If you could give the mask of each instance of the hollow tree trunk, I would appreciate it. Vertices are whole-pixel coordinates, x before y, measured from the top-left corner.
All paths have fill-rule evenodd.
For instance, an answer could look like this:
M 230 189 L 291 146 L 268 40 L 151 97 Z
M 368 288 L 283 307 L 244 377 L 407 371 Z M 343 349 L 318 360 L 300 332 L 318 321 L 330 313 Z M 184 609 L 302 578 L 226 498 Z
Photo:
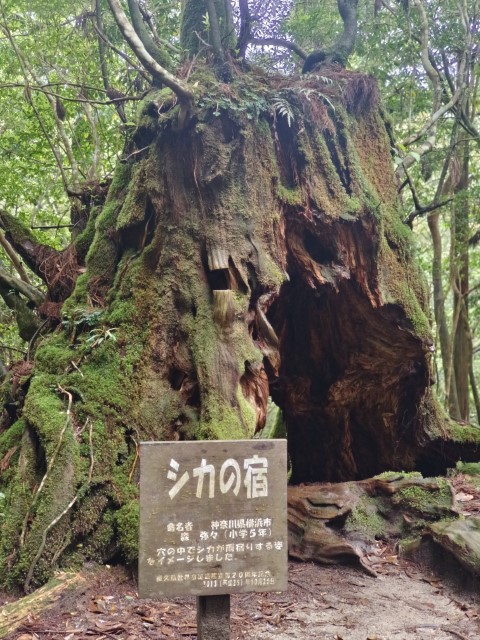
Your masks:
M 409 231 L 399 217 L 388 142 L 373 81 L 361 75 L 330 71 L 330 79 L 297 79 L 237 78 L 232 86 L 219 85 L 202 69 L 190 77 L 200 96 L 195 116 L 183 130 L 177 129 L 177 108 L 169 90 L 152 92 L 145 98 L 134 137 L 116 171 L 104 208 L 91 217 L 76 246 L 90 246 L 85 269 L 64 309 L 64 327 L 38 347 L 34 376 L 23 384 L 28 391 L 23 413 L 0 434 L 1 490 L 6 495 L 0 550 L 3 583 L 30 587 L 45 580 L 59 559 L 65 563 L 81 558 L 134 560 L 136 554 L 137 490 L 137 446 L 140 439 L 249 438 L 264 425 L 270 395 L 286 416 L 293 482 L 365 478 L 387 469 L 413 469 L 428 440 L 438 434 L 439 417 L 430 390 L 430 326 L 426 315 L 427 295 L 411 254 Z

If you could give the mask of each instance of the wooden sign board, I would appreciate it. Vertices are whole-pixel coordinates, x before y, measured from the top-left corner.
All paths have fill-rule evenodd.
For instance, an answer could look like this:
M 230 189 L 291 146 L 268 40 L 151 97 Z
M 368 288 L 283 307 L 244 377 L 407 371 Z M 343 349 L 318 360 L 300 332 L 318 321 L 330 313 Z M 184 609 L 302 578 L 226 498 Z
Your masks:
M 140 527 L 139 550 L 139 595 L 143 598 L 185 595 L 213 595 L 243 592 L 281 591 L 287 589 L 287 456 L 285 440 L 250 440 L 246 441 L 148 442 L 140 444 Z

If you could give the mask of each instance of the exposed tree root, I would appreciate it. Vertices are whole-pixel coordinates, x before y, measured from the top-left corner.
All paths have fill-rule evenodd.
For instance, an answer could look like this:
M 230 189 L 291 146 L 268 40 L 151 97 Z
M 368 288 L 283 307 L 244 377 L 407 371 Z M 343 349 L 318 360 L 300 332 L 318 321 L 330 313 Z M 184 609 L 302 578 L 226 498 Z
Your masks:
M 92 434 L 92 423 L 90 423 L 89 435 L 90 453 L 90 466 L 86 483 L 77 493 L 61 513 L 54 518 L 43 531 L 41 543 L 28 571 L 24 585 L 24 591 L 28 593 L 31 581 L 37 564 L 42 555 L 46 542 L 48 533 L 72 508 L 77 502 L 84 489 L 90 485 L 93 473 L 94 463 L 94 458 Z M 65 390 L 61 390 L 65 393 L 69 394 Z M 61 552 L 60 549 L 58 556 Z

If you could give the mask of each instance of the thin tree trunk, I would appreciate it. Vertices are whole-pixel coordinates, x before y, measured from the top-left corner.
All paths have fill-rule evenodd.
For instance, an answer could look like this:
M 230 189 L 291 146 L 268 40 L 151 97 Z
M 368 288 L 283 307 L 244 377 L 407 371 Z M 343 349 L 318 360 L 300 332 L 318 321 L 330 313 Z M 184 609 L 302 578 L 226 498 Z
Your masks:
M 469 204 L 467 196 L 467 191 L 469 183 L 469 143 L 465 136 L 461 134 L 459 142 L 460 164 L 461 171 L 455 191 L 458 197 L 455 205 L 453 258 L 455 262 L 454 281 L 454 309 L 458 309 L 458 321 L 455 328 L 453 344 L 453 363 L 455 375 L 455 380 L 461 421 L 469 422 L 469 372 L 472 359 L 469 328 L 468 308 L 469 272 L 469 256 L 468 251 L 469 229 Z
M 460 415 L 458 400 L 456 393 L 456 386 L 452 381 L 452 364 L 450 356 L 452 350 L 451 341 L 445 314 L 445 301 L 443 285 L 442 242 L 440 227 L 440 213 L 438 210 L 428 216 L 428 224 L 432 240 L 433 251 L 432 270 L 434 313 L 440 345 L 441 354 L 445 387 L 446 400 L 449 412 L 452 417 L 459 419 Z

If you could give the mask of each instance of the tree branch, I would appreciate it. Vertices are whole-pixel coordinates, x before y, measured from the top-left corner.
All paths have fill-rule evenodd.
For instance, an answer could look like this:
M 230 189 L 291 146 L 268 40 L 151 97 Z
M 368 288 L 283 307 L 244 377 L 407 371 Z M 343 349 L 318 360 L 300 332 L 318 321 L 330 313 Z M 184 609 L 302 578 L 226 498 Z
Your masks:
M 458 75 L 459 80 L 457 88 L 450 99 L 445 105 L 441 106 L 443 92 L 441 75 L 432 63 L 429 47 L 429 26 L 427 14 L 422 0 L 411 0 L 417 9 L 420 17 L 421 33 L 420 37 L 422 65 L 432 85 L 433 90 L 432 115 L 418 133 L 412 135 L 403 142 L 403 146 L 409 146 L 428 133 L 428 137 L 422 145 L 415 150 L 418 155 L 422 156 L 431 151 L 436 143 L 438 121 L 447 111 L 451 110 L 463 99 L 466 89 L 466 60 L 465 49 L 461 54 Z M 397 169 L 397 175 L 411 166 L 417 161 L 413 155 L 408 154 Z
M 105 44 L 106 44 L 116 53 L 137 71 L 143 78 L 149 82 L 151 82 L 151 79 L 140 66 L 135 63 L 135 61 L 126 54 L 112 43 L 98 27 L 96 23 L 92 22 L 94 28 L 99 38 L 101 38 Z
M 289 49 L 295 53 L 303 60 L 307 60 L 307 55 L 300 46 L 295 43 L 285 39 L 281 38 L 251 38 L 247 43 L 258 46 L 277 46 Z
M 93 20 L 95 21 L 97 29 L 97 39 L 100 67 L 104 88 L 106 91 L 110 87 L 106 62 L 106 52 L 104 40 L 100 37 L 99 32 L 103 31 L 102 17 L 101 10 L 100 0 L 92 0 L 93 4 Z
M 251 28 L 251 19 L 248 0 L 239 0 L 240 26 L 240 31 L 238 41 L 238 45 L 241 58 L 244 59 L 246 54 L 247 45 L 252 41 Z
M 8 308 L 14 312 L 19 334 L 22 340 L 30 341 L 37 331 L 40 323 L 38 318 L 32 309 L 28 305 L 25 300 L 21 297 L 17 291 L 13 290 L 9 282 L 4 282 L 0 275 L 0 296 L 4 301 Z
M 0 28 L 6 36 L 11 46 L 18 61 L 24 77 L 26 85 L 25 97 L 31 106 L 50 147 L 60 170 L 65 189 L 68 187 L 68 180 L 61 160 L 61 156 L 52 141 L 40 115 L 34 104 L 30 93 L 28 89 L 30 76 L 38 86 L 40 83 L 34 71 L 21 50 L 18 46 L 7 24 L 5 12 L 3 4 L 0 0 L 0 8 L 2 15 L 3 23 Z M 72 177 L 71 182 L 73 186 L 77 186 L 79 182 L 79 167 L 74 155 L 62 121 L 57 115 L 56 106 L 56 101 L 50 96 L 46 95 L 52 111 L 55 122 L 58 135 L 63 145 L 64 151 L 69 163 Z
M 10 275 L 0 262 L 0 283 L 5 287 L 9 288 L 10 291 L 15 291 L 25 296 L 33 304 L 38 307 L 44 300 L 43 294 L 36 288 L 30 284 L 28 284 L 20 279 Z
M 454 94 L 448 102 L 437 110 L 417 133 L 413 134 L 408 138 L 402 142 L 403 146 L 409 146 L 416 142 L 428 132 L 446 112 L 452 109 L 458 102 L 462 96 L 463 92 L 463 87 L 456 90 Z
M 168 54 L 157 46 L 150 34 L 145 26 L 144 19 L 137 0 L 127 0 L 133 28 L 142 42 L 146 50 L 158 64 L 162 65 L 166 69 L 170 70 L 172 66 L 172 60 Z
M 94 145 L 91 164 L 87 176 L 87 180 L 92 181 L 95 179 L 101 158 L 101 142 L 96 122 L 95 113 L 92 113 L 91 106 L 87 101 L 82 104 L 86 118 L 90 125 L 92 133 L 93 147 Z
M 139 8 L 142 14 L 144 20 L 147 24 L 152 34 L 154 42 L 160 45 L 171 52 L 173 54 L 179 57 L 181 53 L 181 49 L 164 39 L 160 38 L 152 22 L 151 14 L 147 11 L 148 10 L 139 3 Z
M 316 51 L 306 57 L 302 72 L 306 73 L 314 69 L 317 64 L 324 63 L 337 63 L 344 67 L 347 63 L 349 57 L 353 52 L 357 36 L 358 14 L 358 0 L 337 0 L 338 10 L 343 22 L 343 31 L 337 38 L 332 46 L 324 50 Z
M 22 223 L 14 216 L 0 209 L 0 228 L 4 229 L 7 240 L 13 247 L 32 271 L 47 283 L 45 273 L 43 267 L 46 260 L 54 256 L 58 256 L 61 252 L 38 242 L 27 226 Z
M 15 251 L 5 237 L 3 233 L 0 233 L 0 244 L 19 275 L 22 281 L 28 284 L 31 284 L 22 262 L 19 259 Z
M 220 27 L 216 10 L 214 0 L 205 0 L 207 8 L 209 20 L 209 28 L 211 40 L 217 63 L 224 64 L 225 60 L 225 54 L 222 47 Z
M 417 217 L 433 211 L 444 206 L 445 206 L 454 200 L 454 198 L 448 198 L 448 199 L 438 203 L 433 203 L 427 206 L 417 208 L 409 214 L 407 218 L 404 221 L 405 224 L 411 226 L 413 222 Z
M 174 92 L 182 104 L 191 106 L 193 102 L 193 93 L 187 85 L 163 67 L 150 55 L 129 21 L 123 9 L 120 4 L 119 0 L 107 0 L 110 8 L 120 30 L 125 39 L 143 66 L 158 80 L 162 82 Z

